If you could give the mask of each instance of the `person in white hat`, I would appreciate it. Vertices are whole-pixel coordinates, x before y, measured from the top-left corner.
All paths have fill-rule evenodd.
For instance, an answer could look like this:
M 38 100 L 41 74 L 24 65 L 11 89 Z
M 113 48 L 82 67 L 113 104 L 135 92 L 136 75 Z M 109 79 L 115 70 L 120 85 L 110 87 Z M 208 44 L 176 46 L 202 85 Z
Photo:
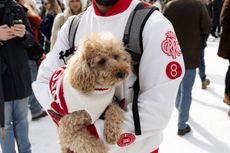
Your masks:
M 65 22 L 68 18 L 68 17 L 72 15 L 76 15 L 82 12 L 85 8 L 86 4 L 85 5 L 86 1 L 87 0 L 64 0 L 65 9 L 63 13 L 59 13 L 55 18 L 52 29 L 51 40 L 50 38 L 51 42 L 51 49 L 52 49 L 54 44 L 55 44 L 57 38 L 57 34 L 60 29 Z

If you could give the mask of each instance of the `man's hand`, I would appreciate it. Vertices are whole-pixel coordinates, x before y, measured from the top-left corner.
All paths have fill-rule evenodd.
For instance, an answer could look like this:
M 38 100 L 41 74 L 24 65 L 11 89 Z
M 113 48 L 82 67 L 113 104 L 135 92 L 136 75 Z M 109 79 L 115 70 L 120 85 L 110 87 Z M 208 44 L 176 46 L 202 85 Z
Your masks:
M 0 41 L 6 41 L 16 37 L 11 28 L 10 29 L 7 25 L 4 25 L 0 26 Z
M 12 29 L 14 35 L 17 37 L 21 38 L 24 37 L 24 36 L 26 32 L 26 28 L 24 24 L 16 24 L 10 28 Z

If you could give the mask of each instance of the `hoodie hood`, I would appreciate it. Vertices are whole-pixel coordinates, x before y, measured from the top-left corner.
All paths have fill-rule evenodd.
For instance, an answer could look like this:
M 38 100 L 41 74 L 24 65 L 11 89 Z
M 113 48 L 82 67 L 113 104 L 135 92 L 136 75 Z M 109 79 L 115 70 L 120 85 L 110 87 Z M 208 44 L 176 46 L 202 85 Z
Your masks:
M 81 0 L 82 6 L 82 11 L 86 9 L 87 4 L 87 0 Z M 70 0 L 63 0 L 63 2 L 65 6 L 66 9 L 70 10 L 69 5 Z

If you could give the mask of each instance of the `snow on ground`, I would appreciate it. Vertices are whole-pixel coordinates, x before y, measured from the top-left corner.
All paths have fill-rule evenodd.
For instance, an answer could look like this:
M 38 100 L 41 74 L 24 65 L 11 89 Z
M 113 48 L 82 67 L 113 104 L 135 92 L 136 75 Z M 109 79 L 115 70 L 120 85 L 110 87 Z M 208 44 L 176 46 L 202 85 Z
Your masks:
M 230 107 L 223 103 L 224 85 L 224 81 L 225 75 L 228 65 L 228 61 L 217 57 L 217 51 L 219 39 L 213 39 L 211 36 L 208 41 L 208 45 L 205 51 L 206 67 L 207 76 L 211 81 L 211 83 L 207 90 L 201 90 L 201 84 L 198 74 L 195 82 L 193 90 L 193 99 L 190 112 L 190 117 L 189 124 L 191 125 L 192 131 L 188 134 L 182 137 L 177 136 L 177 110 L 175 109 L 173 113 L 169 124 L 165 131 L 164 136 L 164 140 L 160 148 L 160 153 L 230 153 L 230 119 L 227 115 L 227 111 L 230 110 Z M 32 145 L 32 149 L 33 153 L 60 153 L 58 144 L 57 139 L 57 131 L 55 126 L 50 119 L 48 117 L 35 121 L 30 121 L 30 138 Z

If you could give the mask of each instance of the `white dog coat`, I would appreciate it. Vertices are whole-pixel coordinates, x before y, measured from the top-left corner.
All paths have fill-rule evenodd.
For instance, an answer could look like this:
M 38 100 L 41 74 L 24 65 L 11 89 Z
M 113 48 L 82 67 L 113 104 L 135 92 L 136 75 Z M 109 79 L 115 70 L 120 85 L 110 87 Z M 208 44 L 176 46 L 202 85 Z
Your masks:
M 50 91 L 53 96 L 54 101 L 51 104 L 52 111 L 63 116 L 69 113 L 80 110 L 84 110 L 88 112 L 92 120 L 92 124 L 96 121 L 105 110 L 107 107 L 112 101 L 114 95 L 115 89 L 116 88 L 96 88 L 93 92 L 86 94 L 81 92 L 77 90 L 71 86 L 68 80 L 68 77 L 65 72 L 66 67 L 61 67 L 61 68 L 54 72 L 54 73 L 50 80 L 49 86 Z M 53 118 L 52 114 L 50 114 L 52 118 Z

